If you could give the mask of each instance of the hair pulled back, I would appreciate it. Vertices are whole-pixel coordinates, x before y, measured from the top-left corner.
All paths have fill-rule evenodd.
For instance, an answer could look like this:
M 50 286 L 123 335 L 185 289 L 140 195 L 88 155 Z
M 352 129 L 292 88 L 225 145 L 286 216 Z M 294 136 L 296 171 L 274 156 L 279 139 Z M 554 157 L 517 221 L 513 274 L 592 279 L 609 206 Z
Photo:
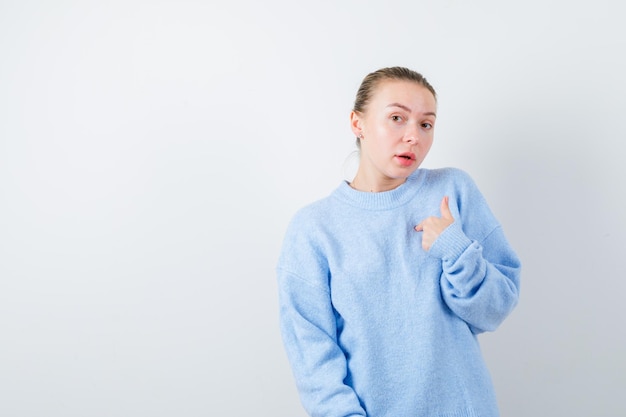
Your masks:
M 376 88 L 380 82 L 387 80 L 398 80 L 414 82 L 428 89 L 433 94 L 435 101 L 437 97 L 434 89 L 424 76 L 419 73 L 404 67 L 395 66 L 397 67 L 389 67 L 380 69 L 369 74 L 364 78 L 357 92 L 353 110 L 360 113 L 364 112 Z

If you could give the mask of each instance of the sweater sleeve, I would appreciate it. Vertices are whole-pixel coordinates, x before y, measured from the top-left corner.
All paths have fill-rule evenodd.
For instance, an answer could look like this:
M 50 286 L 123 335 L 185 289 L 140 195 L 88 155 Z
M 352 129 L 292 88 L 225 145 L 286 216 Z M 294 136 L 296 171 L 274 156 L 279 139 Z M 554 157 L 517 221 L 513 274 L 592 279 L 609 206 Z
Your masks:
M 431 255 L 438 257 L 442 260 L 441 290 L 444 301 L 455 314 L 468 323 L 475 333 L 495 330 L 516 306 L 519 294 L 520 262 L 506 240 L 499 225 L 480 242 L 468 239 L 457 220 L 440 235 L 431 248 Z
M 521 263 L 507 240 L 499 223 L 491 211 L 484 197 L 470 177 L 460 170 L 455 170 L 455 205 L 452 210 L 456 220 L 437 239 L 431 247 L 429 254 L 440 259 L 442 263 L 441 289 L 442 297 L 447 305 L 455 314 L 468 323 L 474 333 L 495 330 L 517 305 L 519 294 Z
M 329 271 L 323 256 L 311 241 L 309 234 L 296 225 L 300 222 L 294 221 L 286 236 L 277 270 L 279 301 L 280 327 L 284 345 L 304 408 L 313 417 L 353 417 L 366 415 L 354 390 L 344 382 L 347 376 L 347 360 L 337 341 L 337 319 L 332 305 L 328 281 Z

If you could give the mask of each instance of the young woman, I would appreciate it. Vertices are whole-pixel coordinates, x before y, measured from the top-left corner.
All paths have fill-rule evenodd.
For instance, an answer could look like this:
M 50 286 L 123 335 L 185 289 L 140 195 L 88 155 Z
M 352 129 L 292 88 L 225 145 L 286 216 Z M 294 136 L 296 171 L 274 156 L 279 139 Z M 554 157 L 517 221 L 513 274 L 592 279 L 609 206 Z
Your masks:
M 453 168 L 430 170 L 418 168 L 432 146 L 437 107 L 435 89 L 418 73 L 402 67 L 383 68 L 366 76 L 359 88 L 350 120 L 360 151 L 359 168 L 352 182 L 343 182 L 331 195 L 298 211 L 288 227 L 277 268 L 282 336 L 304 407 L 312 417 L 368 416 L 373 417 L 491 417 L 499 415 L 493 389 L 477 340 L 478 333 L 495 330 L 518 302 L 520 263 L 475 183 L 463 171 Z

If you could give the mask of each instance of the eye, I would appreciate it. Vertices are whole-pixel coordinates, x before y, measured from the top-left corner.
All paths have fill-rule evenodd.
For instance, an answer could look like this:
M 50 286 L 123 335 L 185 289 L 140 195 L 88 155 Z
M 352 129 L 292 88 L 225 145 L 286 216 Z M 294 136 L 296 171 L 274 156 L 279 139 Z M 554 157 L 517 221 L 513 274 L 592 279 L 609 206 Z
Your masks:
M 428 122 L 424 122 L 423 124 L 422 122 L 422 127 L 425 129 L 432 129 L 433 127 L 433 125 L 432 124 Z
M 392 115 L 391 118 L 393 121 L 398 122 L 402 121 L 402 117 L 398 115 Z

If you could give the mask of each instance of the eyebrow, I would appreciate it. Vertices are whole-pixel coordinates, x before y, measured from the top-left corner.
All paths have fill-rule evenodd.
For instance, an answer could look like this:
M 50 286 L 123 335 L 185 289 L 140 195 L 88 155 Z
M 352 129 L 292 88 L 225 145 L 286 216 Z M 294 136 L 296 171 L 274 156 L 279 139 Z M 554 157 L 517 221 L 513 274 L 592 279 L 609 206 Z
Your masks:
M 402 104 L 398 103 L 392 103 L 386 106 L 387 108 L 392 107 L 398 107 L 406 111 L 411 112 L 411 109 L 408 107 Z M 434 112 L 427 112 L 423 114 L 426 115 L 430 115 L 436 117 L 436 113 Z

